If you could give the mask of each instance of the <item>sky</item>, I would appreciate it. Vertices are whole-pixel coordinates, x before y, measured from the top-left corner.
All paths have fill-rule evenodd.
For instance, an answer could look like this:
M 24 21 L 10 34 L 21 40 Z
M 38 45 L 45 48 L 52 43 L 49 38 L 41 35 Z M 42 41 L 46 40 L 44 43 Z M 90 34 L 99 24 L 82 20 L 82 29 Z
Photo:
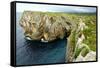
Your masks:
M 71 12 L 82 13 L 80 12 L 86 13 L 84 12 L 88 13 L 92 13 L 96 12 L 96 8 L 94 7 L 87 7 L 73 6 L 68 6 L 56 5 L 52 5 L 40 4 L 36 4 L 22 3 L 17 3 L 16 6 L 16 11 L 18 12 L 22 12 L 27 10 L 30 11 L 35 11 L 48 12 Z

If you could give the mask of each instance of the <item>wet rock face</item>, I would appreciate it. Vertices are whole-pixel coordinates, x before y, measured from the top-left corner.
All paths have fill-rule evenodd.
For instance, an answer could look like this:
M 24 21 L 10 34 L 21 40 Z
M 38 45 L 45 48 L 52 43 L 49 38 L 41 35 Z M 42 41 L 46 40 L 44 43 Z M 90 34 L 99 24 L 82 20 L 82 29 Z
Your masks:
M 70 22 L 66 19 L 67 18 L 61 15 L 57 15 L 59 14 L 53 15 L 52 13 L 48 14 L 49 13 L 36 12 L 28 11 L 24 11 L 20 20 L 20 23 L 19 23 L 22 28 L 23 28 L 25 37 L 28 39 L 33 40 L 39 40 L 47 42 L 55 40 L 59 38 L 62 39 L 65 37 L 67 38 L 70 34 L 71 32 L 71 28 L 72 30 L 71 26 L 72 26 L 71 22 Z

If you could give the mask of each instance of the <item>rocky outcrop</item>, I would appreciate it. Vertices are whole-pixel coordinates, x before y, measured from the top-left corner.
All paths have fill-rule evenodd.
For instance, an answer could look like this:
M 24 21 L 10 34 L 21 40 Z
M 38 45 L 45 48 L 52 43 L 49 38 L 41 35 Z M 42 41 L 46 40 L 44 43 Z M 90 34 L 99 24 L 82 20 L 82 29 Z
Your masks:
M 87 56 L 82 56 L 82 51 L 78 56 L 75 60 L 72 61 L 74 62 L 87 61 L 95 61 L 96 59 L 96 52 L 94 51 L 90 51 L 85 55 Z
M 68 18 L 62 15 L 63 14 L 55 13 L 49 13 L 43 12 L 45 13 L 41 12 L 36 12 L 28 11 L 24 11 L 20 20 L 20 24 L 21 26 L 24 30 L 24 34 L 27 39 L 32 40 L 40 40 L 44 42 L 47 42 L 55 40 L 59 38 L 62 39 L 65 37 L 67 38 L 70 34 L 71 32 L 72 26 L 72 22 L 71 24 L 70 20 L 66 19 Z
M 88 27 L 82 20 L 81 18 L 79 22 L 77 29 L 78 28 L 76 31 L 76 40 L 75 38 L 76 42 L 75 46 L 74 57 L 73 55 L 74 59 L 73 57 L 73 62 L 88 61 L 95 61 L 96 59 L 96 52 L 91 50 L 89 46 L 83 41 L 87 39 L 85 39 L 86 34 L 85 36 L 84 31 L 86 29 L 88 29 Z

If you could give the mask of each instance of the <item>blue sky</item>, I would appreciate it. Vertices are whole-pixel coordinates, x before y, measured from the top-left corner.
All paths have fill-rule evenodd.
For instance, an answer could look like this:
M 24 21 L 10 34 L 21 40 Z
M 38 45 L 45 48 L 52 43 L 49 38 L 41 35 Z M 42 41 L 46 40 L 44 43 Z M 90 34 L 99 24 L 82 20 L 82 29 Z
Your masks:
M 16 6 L 17 4 L 16 9 L 17 12 L 22 12 L 26 10 L 32 11 L 36 11 L 47 12 L 78 12 L 76 13 L 80 12 L 78 13 L 82 12 L 86 12 L 89 13 L 96 12 L 96 8 L 94 7 L 85 7 L 73 6 L 69 6 L 55 5 L 51 5 L 39 4 L 35 4 L 21 3 L 17 3 Z

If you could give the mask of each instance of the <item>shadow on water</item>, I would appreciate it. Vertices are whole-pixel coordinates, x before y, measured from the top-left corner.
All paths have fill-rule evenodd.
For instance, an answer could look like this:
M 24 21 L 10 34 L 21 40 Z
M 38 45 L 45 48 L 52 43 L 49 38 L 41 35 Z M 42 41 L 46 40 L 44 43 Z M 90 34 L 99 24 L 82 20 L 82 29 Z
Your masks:
M 48 43 L 46 43 L 38 41 L 31 41 L 23 39 L 26 41 L 22 44 L 26 43 L 25 44 L 25 45 L 17 50 L 17 64 L 20 65 L 36 64 L 42 64 L 57 63 L 64 63 L 65 61 L 66 47 L 66 43 L 67 43 L 66 39 L 61 39 L 63 40 L 59 39 L 58 40 Z

